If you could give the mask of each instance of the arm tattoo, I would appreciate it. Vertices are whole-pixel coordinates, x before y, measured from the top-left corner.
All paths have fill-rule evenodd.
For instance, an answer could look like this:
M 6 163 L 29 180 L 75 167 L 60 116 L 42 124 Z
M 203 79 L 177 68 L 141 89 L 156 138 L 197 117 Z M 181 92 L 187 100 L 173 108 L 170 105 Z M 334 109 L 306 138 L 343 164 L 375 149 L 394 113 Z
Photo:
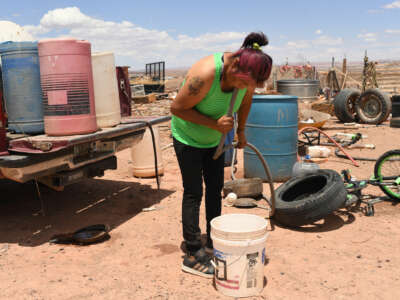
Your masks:
M 198 95 L 200 91 L 204 84 L 204 81 L 199 77 L 194 77 L 190 79 L 188 87 L 189 89 L 189 94 L 190 96 L 194 96 Z

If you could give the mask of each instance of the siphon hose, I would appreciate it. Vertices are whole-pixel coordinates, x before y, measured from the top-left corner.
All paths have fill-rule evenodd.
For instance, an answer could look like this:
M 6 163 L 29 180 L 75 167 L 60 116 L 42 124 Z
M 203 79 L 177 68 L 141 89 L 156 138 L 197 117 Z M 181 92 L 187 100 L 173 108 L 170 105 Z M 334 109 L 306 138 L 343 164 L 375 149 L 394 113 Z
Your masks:
M 260 160 L 264 168 L 267 178 L 270 187 L 271 195 L 271 202 L 269 203 L 271 207 L 270 216 L 269 214 L 270 219 L 274 215 L 275 211 L 275 202 L 276 204 L 275 192 L 271 172 L 268 165 L 262 155 L 257 148 L 253 145 L 247 142 L 246 146 L 252 149 L 256 154 Z

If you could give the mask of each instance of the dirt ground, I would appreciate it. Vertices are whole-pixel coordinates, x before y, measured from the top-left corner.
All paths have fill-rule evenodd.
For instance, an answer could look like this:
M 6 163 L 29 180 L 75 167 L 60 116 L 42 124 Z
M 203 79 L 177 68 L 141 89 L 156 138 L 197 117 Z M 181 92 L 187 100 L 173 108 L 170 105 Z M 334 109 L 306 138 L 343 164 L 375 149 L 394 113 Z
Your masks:
M 61 193 L 41 186 L 46 216 L 37 215 L 40 203 L 36 196 L 34 183 L 19 184 L 0 180 L 0 299 L 229 299 L 214 288 L 213 281 L 181 272 L 183 252 L 181 248 L 181 197 L 182 191 L 180 173 L 172 147 L 168 123 L 161 128 L 161 142 L 163 149 L 163 164 L 165 171 L 159 191 L 155 179 L 140 179 L 132 177 L 132 165 L 129 149 L 118 154 L 118 170 L 106 172 L 104 177 L 86 180 L 68 187 Z M 265 268 L 266 285 L 261 295 L 249 299 L 400 299 L 400 258 L 397 249 L 400 245 L 400 208 L 396 203 L 382 202 L 375 206 L 375 216 L 367 217 L 361 212 L 351 212 L 341 211 L 331 215 L 316 225 L 295 230 L 277 226 L 268 236 L 266 249 L 267 261 Z M 354 129 L 345 128 L 334 119 L 327 123 L 326 132 L 330 134 L 337 132 L 360 132 L 369 135 L 365 142 L 376 144 L 376 150 L 350 150 L 351 155 L 375 157 L 390 149 L 398 148 L 400 129 L 390 128 L 387 121 L 383 126 Z M 84 226 L 99 223 L 110 224 L 110 240 L 95 245 L 83 246 L 49 244 L 49 239 L 55 234 L 75 231 Z M 374 162 L 360 162 L 360 167 L 355 167 L 347 160 L 331 156 L 327 162 L 321 164 L 321 168 L 329 168 L 339 171 L 349 167 L 356 178 L 369 178 L 373 171 Z M 247 213 L 265 216 L 267 211 L 258 208 L 244 209 L 223 206 L 223 213 Z M 238 178 L 243 175 L 242 161 L 243 157 L 240 150 Z M 201 212 L 201 227 L 205 229 L 204 206 Z M 378 189 L 374 188 L 368 190 L 375 195 L 382 195 Z M 147 211 L 142 210 L 154 205 L 157 210 Z M 229 179 L 230 169 L 226 168 L 226 179 Z M 263 191 L 270 194 L 266 183 Z

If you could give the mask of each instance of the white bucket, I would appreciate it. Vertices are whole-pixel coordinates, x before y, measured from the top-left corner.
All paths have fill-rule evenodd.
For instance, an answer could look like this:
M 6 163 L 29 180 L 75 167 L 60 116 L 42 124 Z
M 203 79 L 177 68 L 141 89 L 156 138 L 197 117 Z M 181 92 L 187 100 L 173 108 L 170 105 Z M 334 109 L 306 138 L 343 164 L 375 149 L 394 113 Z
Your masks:
M 213 241 L 214 251 L 214 260 L 216 268 L 214 278 L 216 287 L 218 291 L 225 295 L 235 297 L 242 297 L 257 296 L 262 292 L 264 285 L 264 274 L 265 248 L 267 236 L 267 221 L 263 218 L 255 215 L 247 214 L 227 214 L 214 218 L 211 222 L 211 237 Z

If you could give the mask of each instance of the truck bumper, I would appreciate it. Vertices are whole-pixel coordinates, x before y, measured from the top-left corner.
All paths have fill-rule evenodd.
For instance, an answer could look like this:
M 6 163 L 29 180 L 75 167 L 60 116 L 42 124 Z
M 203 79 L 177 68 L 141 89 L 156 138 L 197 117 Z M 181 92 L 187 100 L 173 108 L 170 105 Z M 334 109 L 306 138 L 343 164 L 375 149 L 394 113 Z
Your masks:
M 33 179 L 37 179 L 59 173 L 78 169 L 88 165 L 100 162 L 111 157 L 115 156 L 116 152 L 126 149 L 139 142 L 143 136 L 143 131 L 138 131 L 132 136 L 120 138 L 117 140 L 113 140 L 104 142 L 100 141 L 96 142 L 96 151 L 88 153 L 84 152 L 80 152 L 81 145 L 74 146 L 70 151 L 62 151 L 52 154 L 50 158 L 41 161 L 41 157 L 32 157 L 33 163 L 25 166 L 18 166 L 17 160 L 13 162 L 17 164 L 17 165 L 13 167 L 10 161 L 10 167 L 0 167 L 0 176 L 15 181 L 23 183 Z M 38 160 L 34 163 L 35 158 Z

